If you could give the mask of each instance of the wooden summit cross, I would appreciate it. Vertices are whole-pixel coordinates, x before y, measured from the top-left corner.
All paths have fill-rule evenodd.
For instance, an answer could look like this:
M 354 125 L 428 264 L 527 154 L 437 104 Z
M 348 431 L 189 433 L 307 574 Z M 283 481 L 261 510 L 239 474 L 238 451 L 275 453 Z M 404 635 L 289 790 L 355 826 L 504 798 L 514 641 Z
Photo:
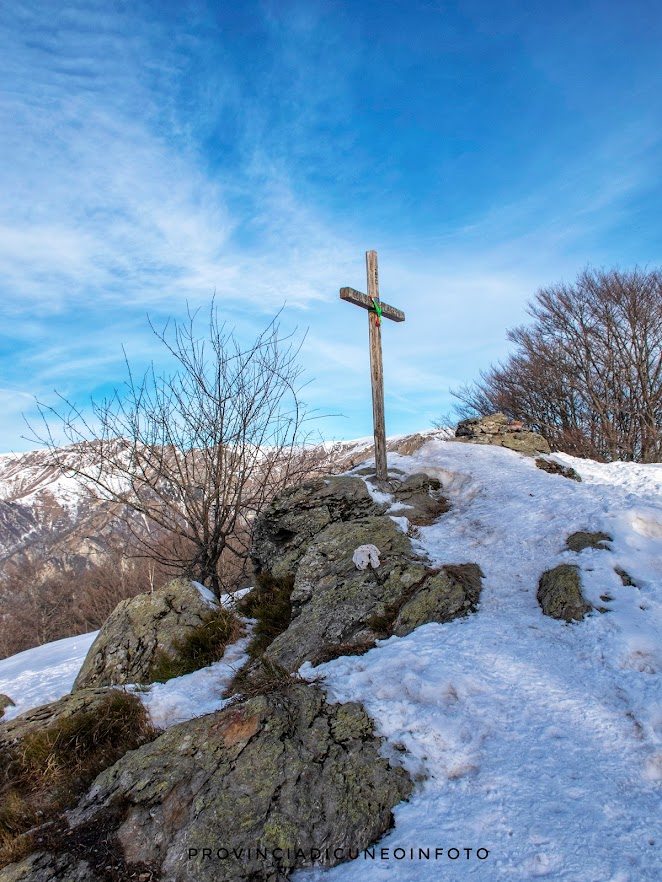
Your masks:
M 377 251 L 367 251 L 366 256 L 367 280 L 368 295 L 348 287 L 340 288 L 340 295 L 342 299 L 368 310 L 370 359 L 372 393 L 376 475 L 378 482 L 386 481 L 388 477 L 387 470 L 385 431 L 383 373 L 381 343 L 381 317 L 387 318 L 396 322 L 405 321 L 405 313 L 380 301 L 379 295 L 377 255 Z

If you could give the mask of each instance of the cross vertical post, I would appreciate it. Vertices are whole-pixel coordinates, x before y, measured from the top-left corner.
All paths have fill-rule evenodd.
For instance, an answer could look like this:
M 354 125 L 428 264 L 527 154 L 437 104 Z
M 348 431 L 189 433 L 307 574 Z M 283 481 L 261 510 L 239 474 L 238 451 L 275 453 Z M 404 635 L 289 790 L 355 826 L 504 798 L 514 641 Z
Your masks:
M 368 313 L 370 362 L 373 412 L 373 421 L 376 473 L 377 481 L 387 481 L 387 459 L 386 455 L 383 369 L 381 343 L 381 325 L 379 315 L 374 311 Z M 368 297 L 374 302 L 379 301 L 378 264 L 376 251 L 367 251 L 366 256 L 366 262 Z
M 406 319 L 403 312 L 381 301 L 379 295 L 377 251 L 367 251 L 366 256 L 366 264 L 368 295 L 347 287 L 340 289 L 340 298 L 368 310 L 370 362 L 373 412 L 376 475 L 378 482 L 384 482 L 388 479 L 385 434 L 383 371 L 381 344 L 381 317 L 400 323 Z

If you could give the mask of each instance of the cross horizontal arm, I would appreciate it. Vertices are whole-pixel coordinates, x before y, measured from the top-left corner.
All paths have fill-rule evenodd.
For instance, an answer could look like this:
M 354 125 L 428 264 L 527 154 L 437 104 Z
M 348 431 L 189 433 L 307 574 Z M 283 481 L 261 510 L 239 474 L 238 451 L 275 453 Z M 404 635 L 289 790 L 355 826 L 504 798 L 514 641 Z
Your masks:
M 367 295 L 348 287 L 340 288 L 340 298 L 368 310 L 374 310 L 373 301 Z M 405 313 L 387 304 L 380 300 L 381 309 L 383 318 L 387 318 L 396 322 L 401 322 L 405 321 Z

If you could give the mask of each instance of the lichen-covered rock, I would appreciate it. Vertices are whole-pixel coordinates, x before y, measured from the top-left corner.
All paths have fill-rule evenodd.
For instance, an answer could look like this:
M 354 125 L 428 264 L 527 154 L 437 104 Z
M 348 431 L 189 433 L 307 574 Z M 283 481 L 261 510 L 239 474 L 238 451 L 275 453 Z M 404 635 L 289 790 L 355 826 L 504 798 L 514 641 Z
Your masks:
M 312 480 L 295 487 L 288 488 L 277 495 L 257 520 L 254 531 L 250 558 L 257 576 L 267 571 L 274 579 L 282 579 L 294 576 L 298 564 L 314 537 L 331 524 L 378 514 L 384 509 L 373 502 L 363 481 L 358 477 L 340 476 L 324 479 Z
M 96 874 L 92 868 L 85 860 L 79 859 L 68 853 L 57 854 L 40 851 L 22 860 L 0 869 L 0 882 L 104 882 L 103 878 Z
M 432 622 L 445 623 L 474 611 L 480 595 L 483 573 L 477 564 L 447 565 L 437 573 L 427 578 L 411 599 L 406 602 L 400 610 L 393 626 L 393 633 L 399 636 L 405 636 L 421 625 Z
M 176 579 L 150 594 L 144 594 L 122 601 L 108 618 L 91 647 L 73 686 L 72 692 L 87 687 L 151 682 L 150 673 L 158 651 L 175 657 L 177 651 L 175 645 L 187 632 L 204 624 L 210 615 L 210 605 L 189 580 Z
M 593 608 L 587 603 L 581 592 L 581 583 L 577 566 L 562 564 L 542 574 L 536 596 L 545 615 L 568 622 L 583 620 L 584 616 Z
M 609 550 L 605 543 L 613 541 L 612 537 L 603 532 L 595 532 L 577 531 L 567 537 L 566 544 L 568 549 L 575 552 L 580 552 L 587 548 L 591 548 L 601 550 Z
M 122 812 L 111 831 L 107 822 L 99 825 L 105 838 L 118 846 L 128 867 L 142 862 L 155 869 L 161 879 L 183 882 L 242 882 L 283 879 L 290 868 L 311 865 L 310 849 L 319 849 L 322 864 L 333 865 L 378 839 L 392 824 L 391 808 L 410 794 L 413 785 L 405 771 L 391 766 L 379 753 L 379 740 L 373 734 L 372 723 L 358 703 L 329 704 L 319 686 L 293 683 L 282 691 L 237 702 L 222 710 L 170 728 L 154 742 L 128 754 L 98 777 L 78 807 L 68 814 L 69 828 L 65 843 L 77 843 L 83 831 L 94 830 L 94 824 L 113 805 Z M 334 857 L 333 849 L 324 857 L 325 847 L 331 843 L 344 857 Z M 202 859 L 202 850 L 211 848 L 215 859 Z M 215 858 L 221 847 L 230 855 L 225 860 Z
M 323 646 L 365 644 L 378 635 L 371 625 L 371 619 L 384 613 L 389 606 L 398 603 L 404 594 L 423 581 L 429 573 L 422 560 L 413 553 L 409 539 L 399 530 L 391 518 L 382 516 L 365 518 L 329 525 L 311 544 L 299 564 L 291 596 L 292 616 L 290 626 L 270 644 L 266 652 L 268 658 L 293 672 L 306 660 L 313 661 Z M 356 547 L 373 543 L 379 550 L 380 567 L 357 570 L 352 558 Z
M 4 714 L 6 708 L 15 706 L 15 702 L 8 696 L 0 693 L 0 719 Z
M 511 423 L 505 415 L 501 413 L 466 419 L 458 423 L 455 434 L 455 440 L 481 444 L 488 444 L 505 447 L 527 455 L 550 452 L 550 446 L 545 438 L 517 423 Z
M 358 477 L 348 476 L 310 483 L 278 495 L 268 510 L 257 519 L 252 555 L 258 579 L 249 611 L 257 620 L 252 655 L 264 651 L 267 660 L 293 672 L 306 660 L 314 664 L 341 655 L 367 651 L 377 638 L 392 634 L 393 622 L 404 603 L 434 575 L 425 559 L 414 552 L 409 539 L 386 513 L 387 506 L 373 504 L 363 480 Z M 438 479 L 422 472 L 407 476 L 398 469 L 391 469 L 388 488 L 395 501 L 388 509 L 389 514 L 403 516 L 415 525 L 430 524 L 449 508 Z M 409 630 L 426 621 L 448 621 L 475 608 L 474 593 L 464 594 L 454 582 L 453 592 L 445 583 L 447 595 L 442 603 L 440 586 L 427 592 L 436 598 L 436 606 L 420 600 L 418 618 Z M 373 548 L 372 565 L 357 570 L 357 549 Z M 371 482 L 373 470 L 367 466 L 358 472 Z
M 574 468 L 560 464 L 554 460 L 539 457 L 535 459 L 536 467 L 551 474 L 556 474 L 578 482 L 582 481 L 581 477 Z

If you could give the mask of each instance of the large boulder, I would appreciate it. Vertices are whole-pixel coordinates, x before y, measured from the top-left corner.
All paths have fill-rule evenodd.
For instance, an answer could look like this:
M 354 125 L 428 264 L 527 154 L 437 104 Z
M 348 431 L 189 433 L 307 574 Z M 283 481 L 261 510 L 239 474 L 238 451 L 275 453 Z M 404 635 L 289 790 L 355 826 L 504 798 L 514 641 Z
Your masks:
M 256 574 L 256 588 L 250 593 L 245 611 L 257 620 L 251 653 L 255 659 L 264 651 L 267 662 L 294 672 L 305 661 L 317 664 L 335 657 L 368 650 L 378 638 L 392 635 L 394 623 L 404 604 L 439 571 L 430 569 L 429 562 L 413 551 L 411 542 L 393 520 L 402 515 L 415 525 L 430 524 L 449 508 L 438 479 L 422 472 L 407 476 L 395 468 L 390 471 L 388 486 L 392 501 L 380 505 L 374 504 L 364 482 L 375 482 L 374 470 L 367 466 L 354 475 L 313 481 L 279 494 L 256 522 L 251 554 Z M 446 621 L 474 610 L 478 597 L 472 587 L 467 593 L 457 580 L 439 577 L 419 601 L 415 612 L 398 623 L 403 634 L 427 621 Z M 380 564 L 358 569 L 354 554 L 363 547 L 373 547 Z
M 426 622 L 446 622 L 474 611 L 480 595 L 482 573 L 476 564 L 450 565 L 437 570 L 431 569 L 428 562 L 414 553 L 410 541 L 389 517 L 380 516 L 330 525 L 309 547 L 298 567 L 290 600 L 292 609 L 290 625 L 266 648 L 265 658 L 290 671 L 296 671 L 305 660 L 315 664 L 339 655 L 351 654 L 369 648 L 375 640 L 395 634 L 403 636 Z M 362 546 L 375 546 L 380 565 L 359 569 L 353 554 Z
M 176 659 L 179 645 L 186 634 L 205 626 L 213 611 L 209 602 L 189 580 L 176 579 L 150 594 L 143 594 L 120 602 L 103 626 L 91 647 L 71 691 L 97 686 L 152 682 L 154 665 L 165 656 Z
M 491 415 L 466 419 L 458 423 L 454 440 L 482 444 L 488 444 L 505 447 L 527 455 L 532 455 L 550 452 L 550 446 L 546 439 L 525 427 L 520 423 L 512 423 L 502 412 Z
M 578 568 L 568 564 L 562 564 L 543 573 L 539 582 L 537 598 L 545 615 L 568 622 L 575 621 L 581 621 L 592 608 L 582 595 L 580 578 Z
M 373 502 L 364 482 L 358 477 L 340 476 L 329 478 L 312 480 L 280 492 L 256 521 L 251 551 L 251 558 L 256 575 L 267 571 L 274 580 L 291 577 L 313 538 L 332 523 L 343 522 L 380 513 L 384 507 Z
M 426 579 L 410 599 L 406 601 L 400 609 L 394 623 L 393 632 L 399 636 L 405 636 L 421 625 L 432 622 L 445 623 L 466 615 L 475 610 L 480 596 L 483 573 L 478 565 L 469 563 L 460 565 L 449 565 L 442 567 L 440 571 Z
M 8 696 L 0 693 L 0 719 L 4 715 L 6 708 L 15 706 L 15 702 Z
M 69 878 L 86 882 L 89 877 L 81 856 L 98 871 L 101 880 L 112 863 L 125 874 L 116 878 L 139 878 L 138 867 L 146 868 L 144 877 L 183 882 L 244 882 L 285 880 L 291 869 L 319 864 L 331 866 L 356 855 L 386 832 L 392 824 L 391 807 L 409 796 L 413 785 L 405 771 L 393 766 L 379 754 L 380 740 L 374 736 L 371 722 L 359 704 L 329 704 L 319 686 L 292 683 L 279 692 L 254 696 L 212 714 L 174 726 L 153 742 L 129 754 L 99 776 L 78 807 L 67 815 L 69 827 L 50 856 L 49 847 L 4 871 L 11 882 L 45 882 L 48 863 L 54 868 L 52 879 Z M 71 876 L 59 876 L 62 866 L 70 868 Z
M 405 592 L 409 593 L 430 574 L 425 562 L 414 554 L 409 540 L 389 517 L 380 516 L 333 524 L 326 528 L 309 547 L 298 566 L 291 596 L 292 613 L 290 626 L 270 644 L 266 652 L 268 658 L 293 672 L 305 661 L 314 661 L 322 651 L 326 652 L 331 646 L 346 647 L 373 642 L 380 633 L 373 620 L 384 615 L 388 607 L 400 602 Z M 359 570 L 353 560 L 354 551 L 362 545 L 374 545 L 379 551 L 380 567 Z
M 108 699 L 109 693 L 125 694 L 123 690 L 104 688 L 88 688 L 73 694 L 68 694 L 54 702 L 33 708 L 14 718 L 0 724 L 0 769 L 4 760 L 20 746 L 29 734 L 77 719 L 82 715 L 98 715 L 100 707 L 104 706 Z

